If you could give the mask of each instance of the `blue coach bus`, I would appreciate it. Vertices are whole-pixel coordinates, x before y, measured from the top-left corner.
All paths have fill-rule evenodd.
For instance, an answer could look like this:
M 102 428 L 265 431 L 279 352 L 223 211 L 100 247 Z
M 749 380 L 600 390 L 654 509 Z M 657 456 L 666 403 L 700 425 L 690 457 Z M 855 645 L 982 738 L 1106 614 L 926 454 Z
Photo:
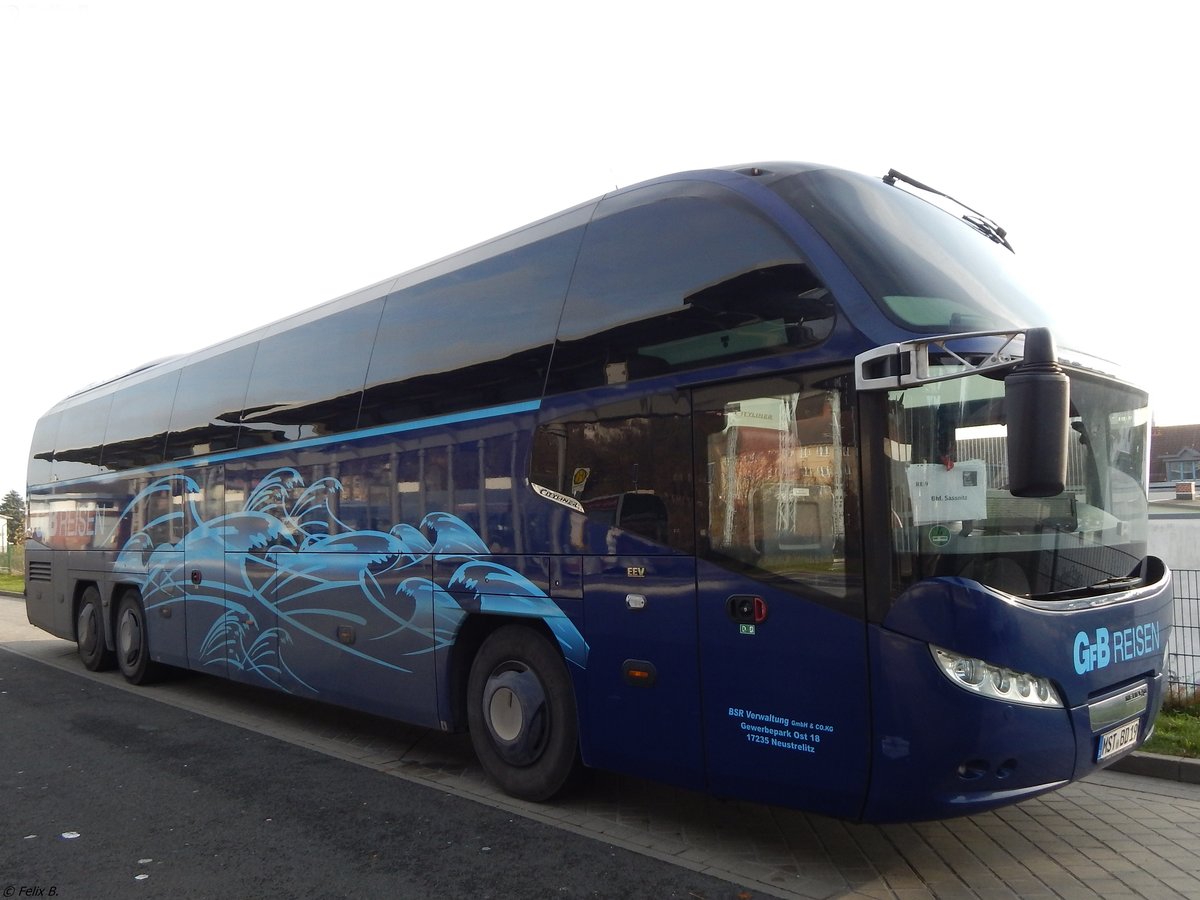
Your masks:
M 1056 788 L 1106 765 L 1143 741 L 1160 706 L 1171 609 L 1170 572 L 1147 552 L 1148 407 L 1146 393 L 1117 379 L 1109 365 L 1054 343 L 1041 310 L 1016 281 L 1004 232 L 982 217 L 921 195 L 897 173 L 878 179 L 813 165 L 774 164 L 676 174 L 612 193 L 472 249 L 187 356 L 158 362 L 62 400 L 36 426 L 29 465 L 28 619 L 74 642 L 89 670 L 116 665 L 135 684 L 179 666 L 447 731 L 468 730 L 484 769 L 507 793 L 535 800 L 555 795 L 581 763 L 721 794 L 874 822 L 970 814 Z

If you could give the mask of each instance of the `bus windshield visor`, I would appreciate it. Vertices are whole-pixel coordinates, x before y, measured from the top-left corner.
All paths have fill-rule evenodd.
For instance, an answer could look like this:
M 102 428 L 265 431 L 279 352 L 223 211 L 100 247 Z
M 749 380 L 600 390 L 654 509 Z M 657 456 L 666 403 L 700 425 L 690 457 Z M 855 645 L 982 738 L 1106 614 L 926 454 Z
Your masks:
M 896 588 L 900 590 L 921 579 L 936 576 L 966 577 L 1013 596 L 1052 600 L 1137 587 L 1144 583 L 1147 548 L 1147 459 L 1150 419 L 1145 393 L 1072 372 L 1070 395 L 1071 412 L 1066 489 L 1056 497 L 1020 498 L 1008 492 L 1003 382 L 979 374 L 889 392 L 885 443 Z

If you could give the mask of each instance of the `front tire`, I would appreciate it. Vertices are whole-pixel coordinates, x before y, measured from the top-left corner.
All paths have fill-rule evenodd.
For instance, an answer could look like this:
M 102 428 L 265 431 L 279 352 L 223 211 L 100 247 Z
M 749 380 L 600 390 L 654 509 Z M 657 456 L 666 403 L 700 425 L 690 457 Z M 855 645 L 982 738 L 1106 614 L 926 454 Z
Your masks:
M 118 602 L 115 636 L 117 662 L 125 678 L 131 683 L 138 685 L 150 683 L 159 679 L 162 673 L 162 666 L 152 661 L 150 657 L 144 610 L 140 596 L 136 591 L 126 591 Z
M 109 650 L 106 644 L 101 598 L 99 591 L 94 585 L 88 585 L 81 595 L 76 622 L 76 635 L 79 657 L 89 671 L 104 671 L 112 668 L 115 662 L 114 652 Z
M 473 747 L 485 771 L 508 795 L 539 802 L 551 798 L 568 783 L 579 765 L 577 712 L 571 679 L 561 656 L 550 642 L 533 628 L 512 624 L 496 631 L 485 640 L 472 664 L 468 684 L 468 723 Z

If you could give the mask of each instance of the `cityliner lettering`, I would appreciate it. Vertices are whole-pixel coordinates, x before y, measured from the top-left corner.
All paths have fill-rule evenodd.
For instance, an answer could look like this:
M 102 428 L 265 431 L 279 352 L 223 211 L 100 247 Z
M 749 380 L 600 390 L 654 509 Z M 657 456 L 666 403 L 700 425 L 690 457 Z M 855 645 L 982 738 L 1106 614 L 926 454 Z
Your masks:
M 1075 671 L 1080 675 L 1106 667 L 1111 663 L 1119 663 L 1129 661 L 1161 651 L 1161 634 L 1159 624 L 1152 622 L 1112 632 L 1105 628 L 1097 628 L 1093 636 L 1083 631 L 1079 632 L 1074 639 L 1073 656 Z

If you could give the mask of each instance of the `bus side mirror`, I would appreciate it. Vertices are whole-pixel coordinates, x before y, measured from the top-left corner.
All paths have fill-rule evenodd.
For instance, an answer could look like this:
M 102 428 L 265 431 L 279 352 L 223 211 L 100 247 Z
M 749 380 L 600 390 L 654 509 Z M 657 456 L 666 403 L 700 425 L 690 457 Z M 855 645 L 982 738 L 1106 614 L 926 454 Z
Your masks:
M 1031 328 L 1026 332 L 1024 361 L 1005 378 L 1005 396 L 1009 491 L 1017 497 L 1047 497 L 1059 495 L 1065 489 L 1069 424 L 1069 379 L 1058 365 L 1053 337 L 1047 328 Z

